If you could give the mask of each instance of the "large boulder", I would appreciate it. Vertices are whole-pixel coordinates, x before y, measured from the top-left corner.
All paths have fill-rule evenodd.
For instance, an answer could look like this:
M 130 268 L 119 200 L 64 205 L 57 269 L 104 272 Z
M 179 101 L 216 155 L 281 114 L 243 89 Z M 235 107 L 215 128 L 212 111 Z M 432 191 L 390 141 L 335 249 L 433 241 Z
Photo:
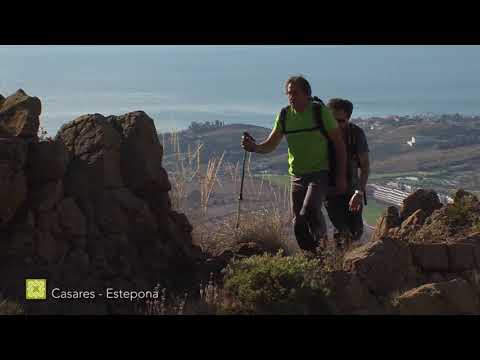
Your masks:
M 29 144 L 27 167 L 27 174 L 29 183 L 36 184 L 41 184 L 56 181 L 62 179 L 66 172 L 68 161 L 68 154 L 64 144 L 59 141 L 41 141 L 43 142 L 33 143 Z
M 368 243 L 353 250 L 345 255 L 343 266 L 344 270 L 356 274 L 372 293 L 378 296 L 384 297 L 399 289 L 411 287 L 417 280 L 418 273 L 412 261 L 411 253 L 408 245 L 401 241 L 387 237 L 382 238 Z
M 18 91 L 0 102 L 0 126 L 4 132 L 11 136 L 38 140 L 39 116 L 41 112 L 41 101 L 36 97 L 29 97 L 23 90 L 19 89 Z
M 64 184 L 66 196 L 83 197 L 94 197 L 106 189 L 123 187 L 123 183 L 120 168 L 120 154 L 121 136 L 105 118 L 99 114 L 82 116 L 63 126 L 57 135 L 56 140 L 63 142 L 70 156 L 70 160 L 64 180 Z
M 3 291 L 14 298 L 24 299 L 24 290 L 17 278 L 47 277 L 51 287 L 86 289 L 136 286 L 138 290 L 145 290 L 160 282 L 167 288 L 180 290 L 198 283 L 198 263 L 204 260 L 200 248 L 192 245 L 192 227 L 185 215 L 172 210 L 168 192 L 171 188 L 167 173 L 162 166 L 163 151 L 158 139 L 153 120 L 142 112 L 106 117 L 99 114 L 82 116 L 63 126 L 53 141 L 32 141 L 33 128 L 35 135 L 39 127 L 34 124 L 40 112 L 39 102 L 19 91 L 15 96 L 0 99 L 0 276 Z M 30 302 L 26 308 L 28 313 L 57 313 L 96 312 L 112 312 L 115 304 L 106 304 L 103 298 L 92 308 L 81 302 Z
M 395 206 L 389 206 L 378 220 L 376 225 L 375 230 L 372 236 L 372 240 L 377 240 L 383 237 L 388 236 L 390 230 L 400 226 L 401 223 L 399 215 L 398 210 Z
M 62 261 L 65 257 L 68 249 L 68 245 L 66 239 L 62 238 L 55 238 L 50 232 L 37 231 L 35 240 L 36 242 L 36 247 L 37 255 L 44 260 L 49 264 L 56 264 Z
M 424 271 L 429 272 L 449 272 L 449 260 L 447 248 L 446 244 L 438 243 L 430 243 L 422 244 L 412 243 L 410 245 L 412 252 L 413 258 L 415 265 Z
M 48 211 L 54 208 L 63 197 L 63 183 L 61 179 L 56 181 L 48 182 L 48 183 L 31 186 L 29 193 L 29 203 L 31 208 L 40 212 Z
M 162 158 L 163 150 L 158 138 L 153 119 L 142 111 L 137 111 L 122 116 L 114 117 L 109 117 L 109 121 L 114 124 L 119 131 L 121 131 L 123 138 L 121 149 L 122 163 L 121 165 L 123 177 L 127 186 L 131 189 L 138 195 L 142 197 L 163 192 L 168 192 L 171 188 L 167 173 L 162 166 Z
M 351 273 L 340 270 L 338 271 L 329 272 L 326 274 L 325 285 L 328 290 L 327 299 L 336 313 L 341 314 L 377 314 L 382 312 L 382 306 L 363 284 L 357 276 Z
M 103 233 L 155 233 L 158 229 L 158 225 L 146 202 L 133 195 L 127 188 L 104 191 L 96 203 L 96 207 L 95 216 L 97 224 Z
M 431 190 L 419 189 L 405 199 L 404 198 L 403 204 L 400 211 L 400 217 L 402 221 L 406 220 L 409 216 L 416 212 L 417 210 L 422 209 L 424 213 L 423 217 L 427 217 L 431 215 L 434 211 L 442 207 L 442 205 L 435 191 Z
M 87 232 L 86 223 L 85 217 L 75 201 L 74 198 L 69 197 L 64 199 L 58 204 L 56 212 L 57 212 L 60 226 L 61 226 L 63 234 L 67 237 L 71 238 L 80 236 L 85 236 Z
M 428 217 L 428 213 L 422 209 L 418 209 L 412 214 L 402 222 L 401 227 L 404 229 L 408 227 L 420 226 L 424 224 L 427 217 Z
M 0 228 L 8 224 L 25 200 L 27 195 L 27 181 L 23 169 L 25 165 L 27 153 L 27 146 L 24 141 L 14 138 L 0 138 L 0 224 Z
M 462 279 L 452 279 L 454 280 L 443 282 L 426 284 L 410 290 L 406 292 L 397 298 L 397 308 L 399 313 L 405 315 L 455 315 L 480 314 L 480 309 L 479 300 L 475 291 L 467 281 Z
M 472 270 L 476 267 L 475 260 L 475 246 L 470 244 L 454 243 L 447 246 L 449 258 L 449 268 L 450 272 L 459 273 L 470 270 Z

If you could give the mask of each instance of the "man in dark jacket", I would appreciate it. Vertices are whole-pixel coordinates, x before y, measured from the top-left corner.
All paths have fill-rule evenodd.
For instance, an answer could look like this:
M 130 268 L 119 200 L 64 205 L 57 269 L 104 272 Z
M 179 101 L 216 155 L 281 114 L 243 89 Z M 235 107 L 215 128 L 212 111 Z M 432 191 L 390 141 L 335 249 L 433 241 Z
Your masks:
M 329 101 L 328 105 L 341 130 L 347 151 L 347 192 L 344 194 L 328 196 L 326 200 L 326 208 L 330 219 L 336 230 L 334 237 L 337 241 L 337 245 L 340 246 L 345 242 L 348 244 L 359 240 L 362 236 L 364 227 L 362 215 L 364 195 L 369 174 L 369 150 L 368 145 L 364 131 L 356 125 L 349 122 L 351 116 L 353 111 L 353 105 L 349 100 L 334 98 Z M 360 177 L 357 170 L 360 169 Z

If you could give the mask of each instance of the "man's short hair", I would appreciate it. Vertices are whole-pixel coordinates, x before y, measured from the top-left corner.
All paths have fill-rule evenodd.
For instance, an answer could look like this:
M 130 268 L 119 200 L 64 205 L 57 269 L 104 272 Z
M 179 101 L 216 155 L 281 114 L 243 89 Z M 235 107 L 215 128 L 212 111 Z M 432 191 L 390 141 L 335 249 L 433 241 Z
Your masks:
M 309 83 L 303 76 L 299 75 L 300 76 L 292 76 L 286 80 L 284 88 L 286 94 L 287 93 L 289 84 L 293 84 L 298 87 L 302 89 L 302 90 L 307 96 L 311 97 L 312 92 L 311 87 Z
M 349 100 L 338 98 L 332 98 L 334 99 L 330 99 L 328 103 L 328 107 L 335 110 L 342 110 L 347 114 L 348 118 L 350 118 L 352 114 L 353 110 L 353 104 Z

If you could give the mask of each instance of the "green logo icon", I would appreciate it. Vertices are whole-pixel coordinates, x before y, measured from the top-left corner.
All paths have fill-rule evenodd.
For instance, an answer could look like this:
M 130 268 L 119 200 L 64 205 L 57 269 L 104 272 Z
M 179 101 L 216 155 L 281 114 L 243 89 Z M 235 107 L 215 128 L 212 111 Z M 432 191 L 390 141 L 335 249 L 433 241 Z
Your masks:
M 29 300 L 46 300 L 46 295 L 47 291 L 46 286 L 46 279 L 26 279 L 26 299 Z

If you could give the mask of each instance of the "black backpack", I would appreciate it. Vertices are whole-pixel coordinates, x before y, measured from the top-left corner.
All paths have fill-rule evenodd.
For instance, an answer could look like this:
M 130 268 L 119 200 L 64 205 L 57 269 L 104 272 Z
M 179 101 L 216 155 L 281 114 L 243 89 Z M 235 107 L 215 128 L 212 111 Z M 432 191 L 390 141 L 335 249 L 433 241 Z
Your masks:
M 294 130 L 292 131 L 286 131 L 286 117 L 287 111 L 290 106 L 287 106 L 281 109 L 279 121 L 280 121 L 281 129 L 284 135 L 302 132 L 306 132 L 318 130 L 320 131 L 327 141 L 329 164 L 330 164 L 329 173 L 329 186 L 335 186 L 336 180 L 336 161 L 335 148 L 333 143 L 329 138 L 326 131 L 322 117 L 322 109 L 325 105 L 321 99 L 315 96 L 312 99 L 314 119 L 316 126 L 311 128 Z M 353 124 L 349 123 L 349 133 L 347 147 L 347 164 L 349 164 L 353 156 L 356 156 L 356 137 L 352 136 L 353 130 Z M 350 166 L 347 166 L 347 179 L 350 179 L 352 175 L 350 170 Z

